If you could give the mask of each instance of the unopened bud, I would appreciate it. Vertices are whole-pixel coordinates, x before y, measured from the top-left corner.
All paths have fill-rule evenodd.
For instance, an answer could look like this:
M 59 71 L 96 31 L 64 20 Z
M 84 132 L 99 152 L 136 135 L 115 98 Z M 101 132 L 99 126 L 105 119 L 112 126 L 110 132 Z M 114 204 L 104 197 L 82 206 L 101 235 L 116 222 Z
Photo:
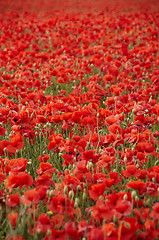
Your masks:
M 47 231 L 47 235 L 50 236 L 51 236 L 51 230 L 49 228 Z
M 137 196 L 135 196 L 135 201 L 138 202 L 139 201 L 139 197 Z
M 72 189 L 70 192 L 69 190 L 69 199 L 72 200 L 74 196 L 74 193 Z
M 129 229 L 130 229 L 130 224 L 128 222 L 124 222 L 125 227 Z
M 156 183 L 156 180 L 153 176 L 152 181 L 154 183 Z
M 79 185 L 77 185 L 77 190 L 81 190 L 81 186 Z
M 139 168 L 139 164 L 136 164 L 136 167 Z
M 83 199 L 84 201 L 87 197 L 86 189 L 84 189 L 83 194 Z
M 125 154 L 124 158 L 124 162 L 127 162 L 127 158 Z
M 126 193 L 123 197 L 123 200 L 127 200 L 128 198 L 127 194 Z
M 135 198 L 136 194 L 136 191 L 134 191 L 131 193 L 131 197 L 134 198 Z
M 65 185 L 64 189 L 64 193 L 67 194 L 68 192 L 68 187 Z
M 79 206 L 79 202 L 80 202 L 78 198 L 76 198 L 75 201 L 74 207 L 77 208 Z

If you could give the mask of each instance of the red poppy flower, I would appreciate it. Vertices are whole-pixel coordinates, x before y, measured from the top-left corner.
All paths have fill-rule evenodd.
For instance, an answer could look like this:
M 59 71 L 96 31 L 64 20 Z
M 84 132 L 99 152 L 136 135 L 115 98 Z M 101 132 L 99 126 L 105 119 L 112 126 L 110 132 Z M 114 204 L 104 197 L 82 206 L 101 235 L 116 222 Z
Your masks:
M 119 125 L 115 124 L 111 125 L 108 127 L 109 132 L 114 134 L 118 134 L 116 133 L 121 134 L 122 134 L 122 129 Z
M 40 200 L 40 197 L 37 190 L 36 192 L 36 189 L 32 189 L 27 191 L 26 191 L 22 197 L 20 199 L 22 203 L 26 206 L 30 206 L 32 204 L 38 204 Z
M 88 240 L 99 240 L 97 239 L 104 240 L 105 238 L 105 237 L 103 229 L 100 227 L 99 228 L 95 228 L 91 229 L 89 233 L 88 234 Z
M 12 168 L 11 171 L 13 172 L 11 173 L 21 172 L 26 170 L 27 163 L 28 163 L 27 159 L 19 158 L 15 159 L 11 159 L 9 162 L 9 164 Z
M 3 136 L 5 135 L 6 129 L 5 129 L 2 127 L 0 127 L 0 135 Z
M 97 200 L 96 204 L 94 205 L 96 206 L 91 207 L 92 213 L 92 217 L 96 220 L 102 220 L 107 219 L 107 221 L 111 221 L 112 217 L 113 219 L 114 212 L 112 208 L 109 204 L 105 203 L 101 200 Z
M 40 162 L 46 162 L 50 159 L 49 155 L 45 154 L 42 154 L 41 156 L 40 154 L 38 158 Z
M 107 74 L 109 75 L 105 75 L 103 78 L 103 81 L 106 83 L 110 83 L 111 81 L 111 83 L 114 82 L 115 82 L 115 78 L 111 75 Z
M 51 177 L 52 177 L 50 173 L 44 173 L 43 175 L 39 176 L 37 176 L 39 177 L 35 179 L 34 186 L 49 186 L 47 187 L 52 186 L 54 185 L 53 179 L 52 181 Z
M 6 203 L 9 207 L 15 207 L 18 203 L 19 205 L 20 201 L 18 193 L 13 194 L 15 195 L 10 195 L 8 198 L 7 196 Z
M 46 118 L 42 115 L 37 115 L 38 124 L 39 123 L 46 123 L 47 122 Z
M 105 124 L 109 126 L 110 125 L 117 123 L 119 123 L 120 122 L 118 118 L 113 115 L 106 117 L 105 120 Z
M 17 227 L 16 226 L 17 219 L 18 217 L 18 213 L 11 212 L 13 213 L 9 213 L 8 216 L 10 222 L 13 228 Z
M 156 225 L 154 221 L 149 219 L 147 219 L 145 223 L 145 227 L 146 231 L 149 235 L 150 238 L 150 236 L 154 239 L 155 239 L 159 236 L 158 231 L 156 228 Z
M 22 236 L 18 235 L 13 235 L 15 236 L 6 237 L 7 240 L 25 240 Z
M 33 184 L 33 180 L 32 176 L 25 172 L 23 172 L 25 173 L 21 172 L 17 174 L 11 173 L 6 180 L 5 186 L 8 188 L 10 188 L 11 191 L 13 187 L 14 188 L 15 188 L 19 186 L 21 189 L 24 184 L 26 187 L 27 188 Z
M 1 171 L 0 174 L 0 184 L 2 184 L 6 178 L 7 175 L 2 173 Z
M 47 214 L 43 213 L 41 213 L 36 223 L 35 228 L 38 232 L 42 233 L 46 232 L 51 229 L 51 221 Z
M 150 212 L 150 217 L 156 220 L 158 220 L 159 218 L 159 203 L 157 203 L 151 208 L 153 209 L 151 213 Z
M 55 228 L 59 228 L 63 226 L 64 226 L 65 222 L 64 215 L 62 214 L 57 214 L 53 216 L 51 216 L 51 217 L 53 225 Z
M 128 178 L 133 176 L 138 177 L 140 174 L 140 169 L 139 171 L 135 165 L 128 165 L 126 168 L 126 170 L 123 170 L 121 174 L 125 177 Z
M 139 190 L 139 192 L 144 192 L 146 188 L 146 183 L 142 182 L 140 179 L 135 181 L 133 180 L 132 179 L 129 183 L 128 182 L 126 186 L 129 188 L 136 189 L 134 190 Z
M 101 183 L 99 184 L 95 184 L 91 186 L 91 190 L 89 190 L 89 194 L 91 198 L 91 199 L 96 200 L 101 196 L 102 196 L 102 195 L 104 192 L 106 188 L 106 184 L 105 183 Z
M 117 212 L 118 213 L 114 216 L 117 218 L 121 218 L 123 216 L 127 216 L 131 214 L 132 210 L 132 205 L 130 201 L 120 200 L 118 200 L 116 204 L 115 209 Z
M 137 144 L 137 148 L 139 152 L 143 152 L 152 153 L 154 150 L 154 145 L 150 143 L 146 142 L 141 142 Z
M 79 240 L 80 239 L 80 235 L 78 231 L 74 222 L 69 222 L 65 223 L 64 227 L 65 231 L 67 234 L 69 238 L 75 239 Z
M 53 168 L 51 163 L 45 162 L 43 162 L 39 164 L 39 166 L 40 168 L 36 170 L 38 171 L 36 171 L 38 175 L 46 173 L 44 174 L 51 174 L 56 171 L 56 168 Z

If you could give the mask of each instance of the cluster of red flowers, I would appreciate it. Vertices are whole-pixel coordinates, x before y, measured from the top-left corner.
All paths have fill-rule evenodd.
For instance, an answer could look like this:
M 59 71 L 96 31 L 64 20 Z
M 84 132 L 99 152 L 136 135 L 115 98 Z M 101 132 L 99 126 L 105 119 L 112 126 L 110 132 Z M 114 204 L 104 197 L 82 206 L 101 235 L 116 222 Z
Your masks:
M 146 240 L 159 238 L 159 103 L 159 11 L 159 3 L 154 0 L 150 2 L 146 0 L 140 1 L 120 1 L 116 2 L 96 1 L 90 6 L 89 0 L 81 4 L 77 1 L 73 0 L 67 2 L 55 1 L 35 2 L 30 12 L 31 1 L 26 1 L 23 6 L 20 1 L 16 1 L 13 11 L 11 2 L 2 1 L 0 16 L 0 27 L 1 31 L 0 40 L 0 212 L 0 238 L 25 240 L 37 238 L 45 240 L 81 239 L 96 240 Z M 38 11 L 40 4 L 44 4 L 43 11 Z

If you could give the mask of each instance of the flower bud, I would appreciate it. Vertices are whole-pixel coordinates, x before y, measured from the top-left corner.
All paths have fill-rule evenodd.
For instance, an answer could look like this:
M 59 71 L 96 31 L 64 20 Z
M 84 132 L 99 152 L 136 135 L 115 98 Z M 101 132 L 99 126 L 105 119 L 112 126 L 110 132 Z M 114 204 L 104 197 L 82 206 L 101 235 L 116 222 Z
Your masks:
M 139 201 L 139 197 L 137 196 L 135 196 L 135 201 L 138 202 Z
M 81 190 L 81 186 L 79 185 L 77 185 L 77 190 Z
M 131 226 L 130 225 L 128 222 L 124 222 L 124 224 L 126 228 L 130 229 Z
M 69 199 L 72 200 L 73 200 L 74 195 L 74 191 L 72 190 L 68 192 L 70 193 L 67 195 L 69 195 Z
M 80 202 L 78 198 L 76 198 L 75 201 L 74 207 L 77 208 L 79 206 L 79 202 Z
M 131 197 L 134 199 L 136 195 L 136 191 L 134 191 L 131 193 Z
M 65 185 L 64 189 L 64 193 L 67 194 L 68 192 L 68 187 Z
M 125 154 L 124 159 L 125 164 L 127 162 L 127 158 Z
M 156 183 L 156 180 L 153 176 L 152 181 L 154 183 Z
M 84 201 L 87 197 L 86 189 L 84 189 L 83 194 L 83 199 Z
M 123 197 L 123 200 L 127 200 L 128 198 L 127 194 L 126 193 Z

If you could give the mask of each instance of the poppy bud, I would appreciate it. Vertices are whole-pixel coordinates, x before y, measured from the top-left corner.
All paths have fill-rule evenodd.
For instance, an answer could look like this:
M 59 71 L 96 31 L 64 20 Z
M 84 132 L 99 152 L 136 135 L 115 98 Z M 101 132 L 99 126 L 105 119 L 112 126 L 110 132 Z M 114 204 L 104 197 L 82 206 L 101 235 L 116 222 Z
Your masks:
M 115 217 L 113 217 L 113 222 L 116 223 L 117 223 L 118 219 Z
M 75 201 L 74 207 L 77 208 L 79 206 L 79 202 L 80 202 L 78 198 L 76 198 Z
M 8 164 L 6 160 L 4 161 L 4 165 L 7 165 Z
M 64 189 L 64 193 L 67 194 L 68 192 L 68 187 L 65 185 Z
M 156 183 L 156 180 L 153 176 L 152 181 L 154 183 Z
M 128 197 L 126 193 L 123 197 L 123 200 L 127 200 Z
M 50 236 L 51 236 L 51 230 L 49 228 L 47 231 L 47 235 Z
M 89 169 L 89 161 L 86 166 L 87 169 Z
M 136 167 L 139 168 L 139 164 L 136 164 Z
M 86 189 L 87 185 L 86 183 L 85 183 L 83 183 L 83 187 L 85 187 Z
M 124 160 L 125 164 L 127 162 L 127 158 L 125 154 Z
M 91 161 L 90 160 L 89 164 L 90 169 L 93 165 Z
M 131 149 L 133 150 L 131 151 L 134 151 L 136 146 L 137 145 L 133 145 Z
M 129 229 L 130 229 L 130 224 L 128 222 L 124 222 L 125 227 Z
M 48 197 L 52 197 L 53 195 L 53 190 L 47 190 L 47 192 L 46 192 L 48 196 Z
M 150 104 L 152 100 L 152 96 L 150 96 L 149 101 Z
M 69 192 L 69 199 L 72 200 L 73 200 L 74 195 L 74 191 L 72 190 L 70 191 Z
M 149 206 L 151 201 L 149 200 L 151 199 L 147 199 L 146 203 L 144 204 L 147 206 Z
M 139 197 L 137 196 L 135 196 L 135 201 L 138 202 L 139 201 Z
M 136 191 L 134 191 L 131 193 L 131 197 L 134 198 L 135 198 L 136 194 Z
M 77 185 L 77 190 L 80 190 L 81 188 L 81 186 L 79 185 Z
M 83 199 L 84 201 L 87 197 L 86 189 L 84 189 L 83 195 Z

